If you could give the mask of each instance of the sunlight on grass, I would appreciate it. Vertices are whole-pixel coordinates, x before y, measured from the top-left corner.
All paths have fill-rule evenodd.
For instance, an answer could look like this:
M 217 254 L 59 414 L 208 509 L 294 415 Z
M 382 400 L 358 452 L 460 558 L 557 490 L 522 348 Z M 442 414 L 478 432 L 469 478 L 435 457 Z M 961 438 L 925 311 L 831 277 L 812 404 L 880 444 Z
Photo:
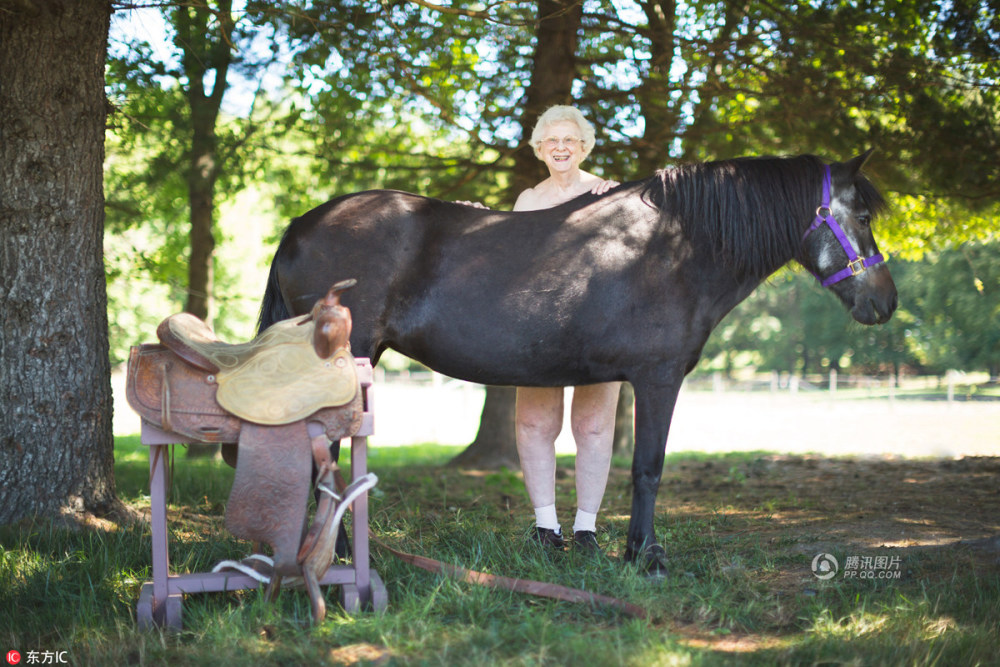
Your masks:
M 0 582 L 4 582 L 4 587 L 12 592 L 16 589 L 25 587 L 28 581 L 49 571 L 53 561 L 44 557 L 40 553 L 29 550 L 11 550 L 3 549 L 0 553 Z
M 688 667 L 695 663 L 693 655 L 697 653 L 696 651 L 671 644 L 656 644 L 634 651 L 623 664 L 639 666 L 674 667 Z
M 947 632 L 958 630 L 958 623 L 954 618 L 945 616 L 926 620 L 923 629 L 923 634 L 926 639 L 934 639 L 943 635 Z
M 425 465 L 443 465 L 463 451 L 465 447 L 439 445 L 432 443 L 425 443 L 413 445 L 376 448 L 378 447 L 368 447 L 368 462 L 370 468 L 379 467 L 398 467 L 416 464 Z
M 338 606 L 335 588 L 327 592 L 328 616 L 320 628 L 310 628 L 308 598 L 300 591 L 286 590 L 270 605 L 259 591 L 185 596 L 183 633 L 139 632 L 134 623 L 139 586 L 150 577 L 150 533 L 146 523 L 74 531 L 46 520 L 0 529 L 0 608 L 17 611 L 0 629 L 0 640 L 13 646 L 68 650 L 74 664 L 344 664 L 551 665 L 902 664 L 927 666 L 994 662 L 1000 615 L 1000 581 L 990 560 L 953 546 L 908 552 L 903 578 L 890 584 L 839 580 L 819 586 L 808 568 L 815 541 L 829 538 L 822 508 L 812 508 L 809 487 L 773 482 L 780 465 L 806 465 L 808 480 L 816 478 L 811 458 L 758 462 L 763 457 L 744 454 L 672 458 L 656 520 L 657 533 L 668 549 L 670 576 L 652 581 L 621 560 L 628 525 L 629 493 L 609 493 L 598 538 L 609 558 L 591 562 L 571 552 L 552 555 L 526 543 L 532 515 L 520 475 L 509 471 L 468 471 L 444 466 L 461 448 L 426 445 L 372 450 L 369 467 L 381 476 L 370 506 L 372 531 L 392 547 L 481 572 L 559 584 L 619 598 L 647 609 L 652 621 L 640 621 L 611 608 L 553 601 L 474 585 L 415 568 L 374 546 L 373 565 L 387 585 L 390 603 L 386 613 L 347 614 Z M 219 460 L 189 460 L 177 449 L 170 504 L 171 564 L 176 572 L 208 570 L 220 560 L 245 555 L 250 545 L 227 534 L 223 516 L 233 471 Z M 135 437 L 116 441 L 116 470 L 121 496 L 134 508 L 148 508 L 148 453 Z M 560 457 L 561 474 L 557 482 L 561 505 L 571 506 L 573 495 L 572 457 Z M 611 471 L 623 483 L 628 469 Z
M 831 613 L 827 609 L 815 622 L 810 631 L 820 637 L 833 637 L 838 638 L 859 637 L 885 629 L 890 620 L 888 615 L 865 612 L 853 613 L 846 617 L 838 619 L 834 619 Z
M 115 462 L 125 462 L 144 461 L 148 460 L 148 447 L 142 445 L 139 434 L 129 436 L 116 436 L 114 442 Z

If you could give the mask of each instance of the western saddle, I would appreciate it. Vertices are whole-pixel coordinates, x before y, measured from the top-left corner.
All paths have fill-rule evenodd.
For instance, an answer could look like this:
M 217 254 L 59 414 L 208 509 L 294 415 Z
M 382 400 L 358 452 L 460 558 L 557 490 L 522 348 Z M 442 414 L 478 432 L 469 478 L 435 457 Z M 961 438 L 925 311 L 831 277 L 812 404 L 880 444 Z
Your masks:
M 335 466 L 329 444 L 359 432 L 364 403 L 349 346 L 351 315 L 339 301 L 341 293 L 355 284 L 353 279 L 335 284 L 308 314 L 274 324 L 249 343 L 228 344 L 218 339 L 207 323 L 187 313 L 172 315 L 156 329 L 161 344 L 134 346 L 130 356 L 127 383 L 127 402 L 141 417 L 166 433 L 177 434 L 190 441 L 223 444 L 223 459 L 237 470 L 226 510 L 226 528 L 235 536 L 271 546 L 273 559 L 256 555 L 241 563 L 225 561 L 216 569 L 230 567 L 268 583 L 266 597 L 271 600 L 279 591 L 283 577 L 304 583 L 311 602 L 314 624 L 324 619 L 326 606 L 318 584 L 333 561 L 340 518 L 351 502 L 378 482 L 372 473 L 357 479 L 341 494 L 335 493 Z M 317 505 L 311 525 L 307 526 L 310 489 L 315 486 Z

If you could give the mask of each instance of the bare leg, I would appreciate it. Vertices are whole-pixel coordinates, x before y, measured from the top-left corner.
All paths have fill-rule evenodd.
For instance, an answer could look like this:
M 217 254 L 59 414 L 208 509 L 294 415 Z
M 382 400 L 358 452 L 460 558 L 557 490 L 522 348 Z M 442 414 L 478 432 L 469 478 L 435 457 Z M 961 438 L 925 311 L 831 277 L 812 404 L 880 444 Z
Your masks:
M 576 466 L 576 481 L 578 513 L 574 531 L 581 530 L 594 531 L 594 522 L 606 488 L 611 458 L 617 404 L 620 388 L 619 382 L 574 387 L 571 416 L 572 428 L 577 447 Z
M 555 500 L 555 440 L 562 428 L 563 400 L 564 388 L 552 388 L 518 387 L 516 397 L 516 429 L 517 447 L 528 496 L 535 510 L 545 508 L 546 515 L 553 516 Z M 553 525 L 538 526 L 558 531 L 558 521 Z M 540 517 L 537 511 L 536 520 Z

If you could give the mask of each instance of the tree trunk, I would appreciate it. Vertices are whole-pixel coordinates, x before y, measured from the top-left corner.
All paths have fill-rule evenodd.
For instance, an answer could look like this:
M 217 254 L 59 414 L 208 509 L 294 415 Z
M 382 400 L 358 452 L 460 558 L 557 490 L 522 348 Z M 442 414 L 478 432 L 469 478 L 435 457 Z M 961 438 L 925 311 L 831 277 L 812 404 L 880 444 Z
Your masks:
M 537 120 L 548 107 L 557 104 L 568 104 L 572 102 L 572 85 L 576 75 L 576 55 L 578 44 L 578 36 L 582 23 L 582 4 L 576 0 L 540 0 L 538 4 L 539 21 L 536 34 L 536 43 L 530 84 L 526 92 L 524 107 L 521 118 L 522 141 L 514 156 L 514 168 L 509 193 L 512 202 L 525 189 L 535 186 L 548 175 L 543 163 L 536 157 L 530 143 L 530 136 Z
M 182 53 L 182 62 L 188 82 L 186 90 L 191 120 L 191 138 L 187 174 L 191 230 L 187 296 L 185 310 L 210 323 L 213 312 L 214 268 L 214 197 L 215 185 L 223 166 L 216 131 L 216 126 L 223 97 L 227 87 L 227 73 L 232 60 L 231 44 L 233 25 L 230 0 L 218 0 L 216 12 L 206 4 L 177 7 L 174 11 L 174 23 Z M 216 456 L 221 449 L 217 446 L 188 447 L 187 456 L 192 458 Z M 214 74 L 211 91 L 205 89 L 205 78 L 210 71 Z
M 645 125 L 644 135 L 637 143 L 638 165 L 638 177 L 645 177 L 664 166 L 669 155 L 670 142 L 677 136 L 679 119 L 677 104 L 670 100 L 671 81 L 670 76 L 676 47 L 676 0 L 650 0 L 641 4 L 647 19 L 647 36 L 650 41 L 650 54 L 649 71 L 636 91 Z
M 210 321 L 213 286 L 214 224 L 214 187 L 222 168 L 216 129 L 221 103 L 226 90 L 228 69 L 232 61 L 231 43 L 234 25 L 231 13 L 232 0 L 219 0 L 214 11 L 207 4 L 176 7 L 174 11 L 174 26 L 177 32 L 177 44 L 181 48 L 183 68 L 188 81 L 186 92 L 191 117 L 191 140 L 188 158 L 188 182 L 190 221 L 191 225 L 188 292 L 185 310 L 206 321 Z M 213 73 L 211 91 L 205 89 L 206 75 Z
M 191 222 L 190 241 L 190 250 L 188 268 L 188 286 L 185 310 L 210 323 L 213 312 L 212 296 L 214 285 L 214 271 L 213 262 L 215 243 L 213 231 L 214 221 L 214 209 L 212 193 L 214 185 L 205 177 L 200 175 L 189 178 L 190 218 Z
M 106 112 L 104 66 L 111 7 L 107 0 L 79 0 L 72 2 L 33 2 L 26 0 L 0 11 L 0 209 L 0 431 L 0 525 L 31 516 L 85 510 L 104 513 L 114 505 L 112 416 L 106 291 L 103 260 L 103 147 Z
M 515 400 L 515 388 L 507 386 L 487 386 L 479 430 L 475 439 L 465 450 L 449 462 L 449 465 L 481 469 L 492 469 L 507 468 L 511 470 L 519 470 L 520 466 L 516 448 L 516 440 L 514 416 Z
M 513 176 L 509 193 L 512 202 L 521 191 L 537 184 L 547 176 L 544 166 L 535 156 L 529 143 L 531 132 L 538 118 L 550 105 L 570 103 L 572 85 L 576 72 L 576 55 L 579 31 L 582 21 L 582 4 L 575 0 L 539 0 L 539 18 L 531 82 L 527 91 L 521 120 L 522 144 L 515 153 Z M 514 425 L 515 390 L 510 387 L 488 387 L 477 438 L 450 464 L 490 469 L 505 467 L 519 470 Z
M 616 414 L 616 419 L 613 440 L 613 455 L 631 458 L 634 452 L 634 421 L 633 417 L 634 405 L 634 392 L 630 383 L 623 382 L 620 391 Z

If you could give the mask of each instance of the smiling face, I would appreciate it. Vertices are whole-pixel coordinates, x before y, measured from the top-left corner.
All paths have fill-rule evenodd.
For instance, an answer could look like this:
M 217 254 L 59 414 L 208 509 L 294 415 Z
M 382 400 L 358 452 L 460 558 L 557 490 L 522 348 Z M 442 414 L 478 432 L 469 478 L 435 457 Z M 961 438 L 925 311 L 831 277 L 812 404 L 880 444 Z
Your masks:
M 569 121 L 556 121 L 547 125 L 537 148 L 538 155 L 548 168 L 551 173 L 563 173 L 578 169 L 580 164 L 586 155 L 584 149 L 580 130 L 576 123 Z

